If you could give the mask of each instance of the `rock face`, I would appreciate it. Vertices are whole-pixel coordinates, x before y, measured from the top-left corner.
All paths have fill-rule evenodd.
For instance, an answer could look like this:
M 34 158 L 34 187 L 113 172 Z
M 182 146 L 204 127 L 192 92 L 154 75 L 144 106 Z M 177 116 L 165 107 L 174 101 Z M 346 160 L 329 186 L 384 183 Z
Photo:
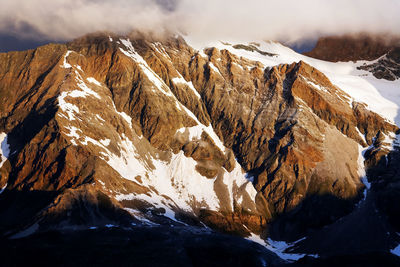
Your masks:
M 359 67 L 359 69 L 364 70 L 370 71 L 376 78 L 381 79 L 385 79 L 391 81 L 393 81 L 400 78 L 400 46 L 397 46 L 389 51 L 385 56 L 381 58 L 376 62 L 369 64 L 366 63 Z
M 285 239 L 297 238 L 312 228 L 322 227 L 351 211 L 354 203 L 360 197 L 364 187 L 360 180 L 360 146 L 372 145 L 379 136 L 388 136 L 398 131 L 397 127 L 366 108 L 364 104 L 355 102 L 343 91 L 332 84 L 324 74 L 302 61 L 268 68 L 259 62 L 236 56 L 228 51 L 211 47 L 197 52 L 180 37 L 154 36 L 135 32 L 128 36 L 88 35 L 65 45 L 46 45 L 35 50 L 0 54 L 0 131 L 7 134 L 2 144 L 11 151 L 0 167 L 1 179 L 0 211 L 2 232 L 23 235 L 33 231 L 57 228 L 81 228 L 109 224 L 171 224 L 208 225 L 218 230 L 247 236 L 251 233 L 270 233 Z M 299 218 L 299 224 L 286 224 L 293 218 Z M 374 153 L 377 162 L 384 155 Z M 275 55 L 265 52 L 267 58 Z M 326 213 L 327 205 L 332 212 Z
M 332 62 L 345 61 L 370 60 L 374 60 L 384 55 L 393 49 L 396 45 L 400 44 L 400 38 L 397 36 L 387 36 L 375 35 L 359 34 L 357 35 L 333 36 L 320 38 L 312 51 L 305 53 L 305 55 L 315 58 Z

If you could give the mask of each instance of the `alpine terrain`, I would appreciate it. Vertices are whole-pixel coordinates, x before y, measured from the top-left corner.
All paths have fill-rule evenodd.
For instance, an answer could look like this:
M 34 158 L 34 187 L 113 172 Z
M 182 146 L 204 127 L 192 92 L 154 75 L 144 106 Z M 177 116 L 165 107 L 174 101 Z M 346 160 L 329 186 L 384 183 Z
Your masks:
M 400 265 L 400 208 L 397 201 L 400 197 L 399 111 L 400 101 L 400 47 L 397 39 L 380 46 L 379 41 L 342 38 L 322 39 L 308 56 L 299 54 L 277 42 L 257 40 L 239 42 L 223 41 L 199 45 L 188 36 L 166 33 L 162 35 L 135 31 L 127 35 L 104 33 L 89 34 L 66 44 L 49 44 L 28 51 L 0 53 L 0 226 L 1 260 L 7 266 L 35 261 L 44 265 L 109 265 L 113 264 L 157 266 L 279 266 L 291 264 L 312 266 L 349 264 L 380 265 Z

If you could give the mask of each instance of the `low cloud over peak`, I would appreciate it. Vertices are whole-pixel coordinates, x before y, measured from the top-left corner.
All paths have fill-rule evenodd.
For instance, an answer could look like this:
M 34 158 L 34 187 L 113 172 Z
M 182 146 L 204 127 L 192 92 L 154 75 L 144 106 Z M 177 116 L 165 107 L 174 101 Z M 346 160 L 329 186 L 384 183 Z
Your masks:
M 0 17 L 0 34 L 13 35 L 20 38 L 26 37 L 40 39 L 67 40 L 95 31 L 111 31 L 121 33 L 127 32 L 133 29 L 150 30 L 156 31 L 161 29 L 178 30 L 189 33 L 196 39 L 268 39 L 290 41 L 306 38 L 315 38 L 322 35 L 335 35 L 362 32 L 400 34 L 400 1 L 396 0 L 309 0 L 297 1 L 291 0 L 282 2 L 261 0 L 251 0 L 247 1 L 237 0 L 204 0 L 200 1 L 192 0 L 30 0 L 1 0 Z

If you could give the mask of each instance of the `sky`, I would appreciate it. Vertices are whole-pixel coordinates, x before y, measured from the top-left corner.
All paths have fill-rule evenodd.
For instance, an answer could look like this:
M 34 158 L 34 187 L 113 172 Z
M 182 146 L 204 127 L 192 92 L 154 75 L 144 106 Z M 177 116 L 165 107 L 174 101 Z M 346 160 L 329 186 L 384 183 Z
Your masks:
M 0 0 L 0 50 L 15 50 L 50 41 L 67 41 L 85 34 L 97 31 L 109 31 L 123 34 L 133 29 L 158 31 L 167 30 L 190 34 L 194 39 L 203 40 L 230 39 L 247 40 L 262 39 L 277 40 L 296 45 L 306 40 L 315 40 L 321 36 L 348 34 L 362 32 L 391 34 L 400 35 L 400 0 L 288 0 L 284 1 L 258 0 L 99 0 Z

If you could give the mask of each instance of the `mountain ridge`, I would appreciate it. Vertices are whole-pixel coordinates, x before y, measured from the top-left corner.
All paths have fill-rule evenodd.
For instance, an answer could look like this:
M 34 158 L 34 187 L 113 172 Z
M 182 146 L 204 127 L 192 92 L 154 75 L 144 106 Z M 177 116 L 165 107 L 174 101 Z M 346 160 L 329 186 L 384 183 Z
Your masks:
M 10 222 L 2 222 L 2 231 L 11 235 L 20 233 L 24 229 L 39 230 L 98 227 L 106 224 L 119 225 L 139 224 L 206 225 L 220 231 L 248 236 L 254 233 L 266 237 L 272 234 L 284 240 L 293 241 L 350 213 L 361 198 L 365 187 L 360 178 L 361 147 L 372 148 L 365 165 L 373 169 L 390 152 L 388 148 L 399 128 L 333 84 L 325 74 L 303 61 L 272 66 L 232 53 L 230 49 L 247 51 L 246 45 L 225 48 L 211 47 L 198 52 L 188 45 L 182 37 L 149 37 L 144 34 L 134 33 L 129 36 L 99 34 L 83 37 L 65 45 L 49 45 L 25 52 L 0 54 L 0 97 L 0 130 L 7 133 L 7 142 L 12 152 L 1 168 L 1 187 L 5 187 L 0 197 L 3 214 L 10 214 Z M 270 234 L 270 224 L 286 213 L 296 217 L 305 212 L 309 214 L 287 229 L 276 227 Z M 265 61 L 282 55 L 271 51 L 261 55 Z M 42 201 L 35 200 L 35 191 L 46 193 Z M 32 210 L 20 208 L 27 200 L 32 202 Z M 22 210 L 20 219 L 12 214 Z M 331 213 L 325 213 L 325 205 L 329 205 Z M 11 208 L 5 205 L 12 200 Z

